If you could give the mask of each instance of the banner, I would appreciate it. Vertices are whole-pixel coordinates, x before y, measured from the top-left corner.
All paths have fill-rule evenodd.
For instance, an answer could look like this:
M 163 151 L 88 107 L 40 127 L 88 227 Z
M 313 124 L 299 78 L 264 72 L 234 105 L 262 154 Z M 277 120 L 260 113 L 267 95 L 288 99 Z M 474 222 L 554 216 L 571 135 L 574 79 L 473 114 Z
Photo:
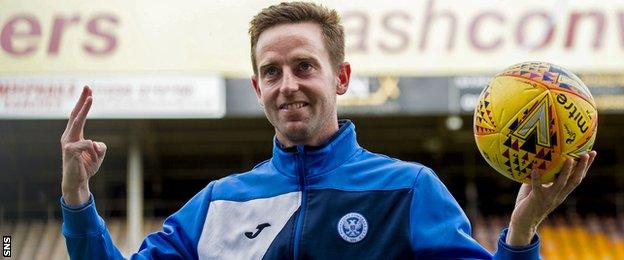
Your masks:
M 16 76 L 12 77 L 0 76 L 0 119 L 63 119 L 68 118 L 71 111 L 77 102 L 83 87 L 88 84 L 93 90 L 93 103 L 88 118 L 221 118 L 225 113 L 225 84 L 222 78 L 214 76 L 171 76 L 155 75 L 133 76 L 78 76 L 64 75 L 62 76 Z
M 624 70 L 624 0 L 571 1 L 561 0 L 493 1 L 489 0 L 463 1 L 458 0 L 348 1 L 322 1 L 322 3 L 340 12 L 346 32 L 347 60 L 351 62 L 354 72 L 362 75 L 439 76 L 494 73 L 518 62 L 533 60 L 548 61 L 577 72 L 588 73 L 619 73 Z M 171 71 L 189 73 L 216 73 L 228 77 L 248 77 L 251 73 L 249 51 L 248 24 L 252 16 L 275 1 L 166 1 L 162 0 L 108 1 L 87 0 L 83 1 L 6 0 L 0 2 L 0 75 L 56 73 L 88 74 L 93 73 L 135 73 L 159 71 Z
M 362 115 L 468 115 L 473 114 L 481 93 L 491 79 L 489 75 L 476 75 L 472 76 L 440 77 L 393 77 L 389 76 L 377 77 L 354 76 L 346 94 L 337 97 L 339 116 Z M 624 75 L 618 74 L 580 74 L 580 78 L 589 88 L 600 113 L 616 113 L 620 114 L 624 112 Z M 226 116 L 237 117 L 256 117 L 263 116 L 263 111 L 257 102 L 256 96 L 251 87 L 250 79 L 227 79 L 227 103 Z

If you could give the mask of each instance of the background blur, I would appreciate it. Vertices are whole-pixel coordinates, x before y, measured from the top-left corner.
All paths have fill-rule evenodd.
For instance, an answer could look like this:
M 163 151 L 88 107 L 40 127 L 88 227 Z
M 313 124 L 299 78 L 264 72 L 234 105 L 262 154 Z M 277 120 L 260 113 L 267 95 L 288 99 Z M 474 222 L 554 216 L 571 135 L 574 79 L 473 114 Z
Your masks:
M 85 131 L 86 138 L 105 142 L 108 146 L 107 159 L 90 185 L 101 215 L 107 220 L 112 236 L 126 255 L 137 249 L 144 234 L 160 229 L 161 222 L 212 180 L 247 170 L 270 156 L 273 131 L 259 107 L 249 81 L 251 70 L 247 25 L 253 15 L 274 1 L 82 1 L 0 0 L 0 235 L 12 237 L 11 256 L 20 259 L 68 258 L 60 229 L 61 221 L 59 201 L 61 171 L 60 136 L 83 85 L 87 84 L 94 89 L 94 102 Z M 322 1 L 342 14 L 347 36 L 347 57 L 355 74 L 347 94 L 340 97 L 340 117 L 354 120 L 362 147 L 404 160 L 420 162 L 433 168 L 465 210 L 473 224 L 474 236 L 492 252 L 500 229 L 507 224 L 519 185 L 496 173 L 478 154 L 472 132 L 472 113 L 478 96 L 492 75 L 515 63 L 533 60 L 548 61 L 572 70 L 587 84 L 595 98 L 600 116 L 595 148 L 599 154 L 586 180 L 541 227 L 542 253 L 545 259 L 624 259 L 624 146 L 621 137 L 624 127 L 624 0 L 576 1 L 472 1 L 428 0 L 374 1 Z

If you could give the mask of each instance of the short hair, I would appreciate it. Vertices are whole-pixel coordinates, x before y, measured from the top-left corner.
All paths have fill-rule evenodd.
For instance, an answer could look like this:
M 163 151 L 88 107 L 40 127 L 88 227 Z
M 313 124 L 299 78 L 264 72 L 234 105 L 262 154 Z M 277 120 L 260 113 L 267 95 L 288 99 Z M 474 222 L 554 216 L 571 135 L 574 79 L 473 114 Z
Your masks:
M 272 27 L 283 24 L 290 23 L 313 22 L 320 26 L 323 36 L 323 40 L 325 47 L 329 54 L 332 65 L 337 69 L 344 60 L 345 47 L 344 38 L 344 29 L 340 22 L 340 17 L 336 11 L 317 4 L 306 2 L 282 2 L 282 3 L 265 8 L 252 18 L 248 32 L 250 36 L 251 44 L 251 58 L 254 75 L 258 73 L 255 53 L 258 40 L 261 33 Z

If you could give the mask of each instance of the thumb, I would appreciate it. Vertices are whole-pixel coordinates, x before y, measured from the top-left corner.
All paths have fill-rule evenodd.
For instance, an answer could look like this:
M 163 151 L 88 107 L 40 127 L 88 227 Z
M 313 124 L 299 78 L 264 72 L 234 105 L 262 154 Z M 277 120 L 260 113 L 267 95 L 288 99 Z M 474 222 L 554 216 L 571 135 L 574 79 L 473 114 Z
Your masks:
M 531 178 L 531 182 L 530 183 L 533 189 L 538 189 L 540 186 L 541 188 L 541 173 L 538 169 L 537 167 L 533 167 L 530 177 Z

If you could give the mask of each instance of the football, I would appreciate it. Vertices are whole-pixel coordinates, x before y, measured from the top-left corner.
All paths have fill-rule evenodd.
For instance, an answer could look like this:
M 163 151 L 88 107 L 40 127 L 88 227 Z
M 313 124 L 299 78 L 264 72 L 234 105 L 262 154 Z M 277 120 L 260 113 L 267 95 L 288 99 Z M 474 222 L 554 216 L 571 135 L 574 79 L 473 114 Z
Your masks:
M 545 62 L 526 62 L 511 66 L 492 78 L 481 94 L 475 108 L 473 128 L 477 146 L 482 156 L 497 172 L 517 182 L 530 183 L 530 175 L 534 167 L 541 171 L 541 183 L 552 182 L 568 157 L 578 159 L 581 154 L 591 151 L 596 135 L 598 117 L 595 102 L 589 90 L 578 77 L 564 68 Z

